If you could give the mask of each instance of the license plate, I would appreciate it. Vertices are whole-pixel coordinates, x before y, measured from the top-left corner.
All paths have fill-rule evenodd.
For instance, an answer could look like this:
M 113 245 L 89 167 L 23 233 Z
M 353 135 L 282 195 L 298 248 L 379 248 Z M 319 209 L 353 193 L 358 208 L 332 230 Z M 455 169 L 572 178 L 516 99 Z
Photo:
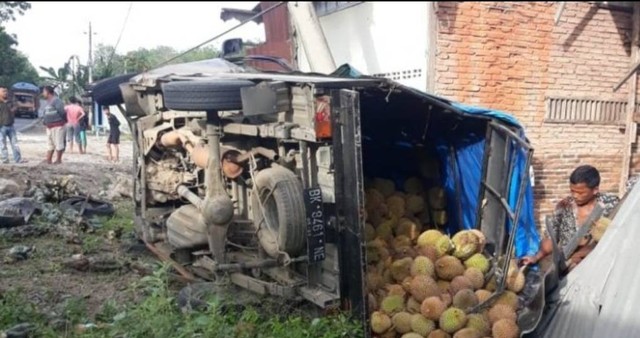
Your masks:
M 308 259 L 310 263 L 316 263 L 324 260 L 326 256 L 325 249 L 325 221 L 322 196 L 321 188 L 306 188 L 304 196 L 306 212 L 307 226 L 307 245 Z

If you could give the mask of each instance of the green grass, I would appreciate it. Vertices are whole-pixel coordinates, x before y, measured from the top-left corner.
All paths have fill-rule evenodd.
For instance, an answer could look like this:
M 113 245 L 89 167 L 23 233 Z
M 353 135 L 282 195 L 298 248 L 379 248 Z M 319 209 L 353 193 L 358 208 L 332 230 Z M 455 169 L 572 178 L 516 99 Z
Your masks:
M 53 325 L 50 313 L 36 305 L 25 290 L 16 288 L 0 293 L 0 333 L 18 324 L 27 322 L 35 325 L 35 337 L 74 337 L 92 338 L 121 337 L 125 338 L 148 337 L 179 337 L 298 338 L 302 337 L 317 338 L 363 337 L 359 323 L 349 320 L 345 314 L 316 318 L 297 310 L 295 315 L 286 315 L 273 310 L 279 307 L 261 305 L 264 309 L 248 308 L 242 311 L 223 311 L 217 299 L 209 299 L 209 310 L 183 314 L 176 304 L 177 289 L 170 282 L 168 265 L 159 265 L 153 274 L 139 279 L 124 291 L 130 293 L 137 302 L 119 303 L 112 299 L 106 301 L 94 309 L 95 315 L 89 315 L 86 300 L 79 296 L 67 298 L 56 304 L 56 319 L 64 324 Z M 107 238 L 110 232 L 120 232 L 123 237 L 132 233 L 134 226 L 132 219 L 134 206 L 130 203 L 118 203 L 114 216 L 97 218 L 91 232 L 80 232 L 83 253 L 89 254 L 112 249 Z M 71 252 L 59 251 L 66 245 L 41 253 L 64 257 L 69 256 Z M 45 268 L 54 272 L 61 267 L 48 264 Z M 84 325 L 81 333 L 77 328 Z
M 185 337 L 289 338 L 312 337 L 324 338 L 357 337 L 363 336 L 359 324 L 350 320 L 344 315 L 317 318 L 301 315 L 287 317 L 262 313 L 250 307 L 242 311 L 222 311 L 219 303 L 212 299 L 209 310 L 184 314 L 175 305 L 174 292 L 169 287 L 167 272 L 169 268 L 166 264 L 155 271 L 153 275 L 142 278 L 130 288 L 130 292 L 144 293 L 145 297 L 139 304 L 117 304 L 113 301 L 108 301 L 103 304 L 100 311 L 92 320 L 86 317 L 86 304 L 82 298 L 69 298 L 62 305 L 62 315 L 69 325 L 55 329 L 50 326 L 45 314 L 39 312 L 37 308 L 24 299 L 19 289 L 0 296 L 0 329 L 6 329 L 19 323 L 28 322 L 35 325 L 35 336 L 50 337 L 85 337 L 89 338 L 116 337 Z M 92 328 L 85 326 L 84 333 L 73 328 L 95 322 Z

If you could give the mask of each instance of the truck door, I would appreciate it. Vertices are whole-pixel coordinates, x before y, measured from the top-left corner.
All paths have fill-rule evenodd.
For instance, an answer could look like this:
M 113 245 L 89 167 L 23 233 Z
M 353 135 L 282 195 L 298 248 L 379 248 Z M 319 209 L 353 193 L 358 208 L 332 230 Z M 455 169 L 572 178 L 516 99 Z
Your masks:
M 368 327 L 365 281 L 364 277 L 366 268 L 364 230 L 364 186 L 362 162 L 359 92 L 342 89 L 331 91 L 332 122 L 335 172 L 336 200 L 336 209 L 340 266 L 340 294 L 343 308 L 352 312 L 355 318 L 361 320 Z M 365 335 L 370 336 L 370 330 L 365 329 Z

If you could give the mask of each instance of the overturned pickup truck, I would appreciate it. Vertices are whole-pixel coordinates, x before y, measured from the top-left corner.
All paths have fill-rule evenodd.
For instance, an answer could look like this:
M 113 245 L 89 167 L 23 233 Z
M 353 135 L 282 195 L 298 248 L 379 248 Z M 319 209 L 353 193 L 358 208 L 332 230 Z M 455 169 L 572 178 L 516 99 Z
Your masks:
M 365 326 L 366 336 L 394 337 L 412 333 L 425 337 L 436 331 L 453 336 L 460 331 L 486 336 L 514 337 L 532 331 L 539 321 L 544 301 L 545 271 L 518 268 L 512 259 L 537 252 L 539 240 L 533 218 L 532 188 L 528 176 L 532 149 L 517 121 L 506 113 L 462 105 L 409 88 L 390 80 L 363 76 L 346 64 L 330 76 L 316 74 L 260 72 L 217 59 L 165 67 L 129 78 L 120 84 L 124 111 L 134 135 L 136 232 L 160 256 L 176 262 L 185 276 L 213 280 L 221 279 L 257 293 L 313 303 L 322 309 L 350 310 Z

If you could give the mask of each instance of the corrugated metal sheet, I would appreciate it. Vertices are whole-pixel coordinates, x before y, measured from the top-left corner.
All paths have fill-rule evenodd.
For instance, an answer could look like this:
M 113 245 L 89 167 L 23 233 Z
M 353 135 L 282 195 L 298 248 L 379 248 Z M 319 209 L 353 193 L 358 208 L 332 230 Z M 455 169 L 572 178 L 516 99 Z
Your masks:
M 640 219 L 640 185 L 636 185 L 627 197 L 599 244 L 563 281 L 555 300 L 550 303 L 550 311 L 532 337 L 553 338 L 560 337 L 567 338 L 640 337 L 640 287 L 640 269 L 637 269 L 637 261 L 640 254 L 640 227 L 638 223 Z

